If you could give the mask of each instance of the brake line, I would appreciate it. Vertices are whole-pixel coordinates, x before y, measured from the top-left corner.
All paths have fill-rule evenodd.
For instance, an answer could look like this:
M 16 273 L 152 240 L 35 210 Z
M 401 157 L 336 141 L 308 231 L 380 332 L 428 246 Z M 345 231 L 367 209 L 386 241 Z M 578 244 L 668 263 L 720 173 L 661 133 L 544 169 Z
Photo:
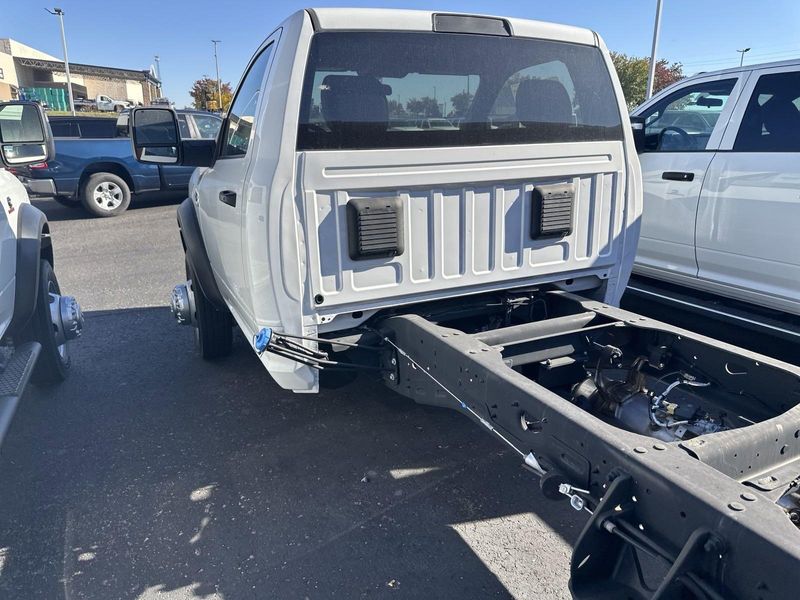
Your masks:
M 491 432 L 495 433 L 500 439 L 521 456 L 525 459 L 526 464 L 528 464 L 528 455 L 517 447 L 485 419 L 459 398 L 449 389 L 427 370 L 418 363 L 405 351 L 398 346 L 389 338 L 384 336 L 383 340 L 395 348 L 398 353 L 405 358 L 416 368 L 422 372 L 454 399 L 457 401 L 461 408 L 466 410 Z M 535 465 L 543 475 L 544 471 L 534 457 Z
M 481 424 L 522 457 L 525 465 L 532 471 L 540 477 L 544 476 L 547 472 L 538 461 L 532 451 L 526 454 L 513 443 L 489 422 L 464 402 L 425 368 L 417 362 L 405 351 L 387 337 L 383 335 L 383 340 L 392 346 L 402 356 L 412 364 L 415 368 L 423 373 L 457 402 L 461 408 L 467 411 Z M 587 505 L 587 502 L 579 494 L 591 495 L 589 491 L 573 487 L 567 483 L 559 485 L 559 492 L 568 498 L 573 509 L 579 512 L 585 510 L 590 514 L 594 513 Z

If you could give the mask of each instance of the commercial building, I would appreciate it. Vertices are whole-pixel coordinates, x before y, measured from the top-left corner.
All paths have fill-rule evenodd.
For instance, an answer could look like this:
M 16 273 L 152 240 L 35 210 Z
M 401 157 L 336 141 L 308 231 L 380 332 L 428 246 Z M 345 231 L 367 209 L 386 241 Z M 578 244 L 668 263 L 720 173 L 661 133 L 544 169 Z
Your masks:
M 0 38 L 0 101 L 4 101 L 43 94 L 46 89 L 47 98 L 65 98 L 67 85 L 64 63 L 58 58 L 9 38 Z M 71 83 L 74 98 L 95 98 L 99 93 L 118 99 L 146 105 L 161 95 L 160 89 L 161 83 L 151 70 L 135 70 L 70 62 Z

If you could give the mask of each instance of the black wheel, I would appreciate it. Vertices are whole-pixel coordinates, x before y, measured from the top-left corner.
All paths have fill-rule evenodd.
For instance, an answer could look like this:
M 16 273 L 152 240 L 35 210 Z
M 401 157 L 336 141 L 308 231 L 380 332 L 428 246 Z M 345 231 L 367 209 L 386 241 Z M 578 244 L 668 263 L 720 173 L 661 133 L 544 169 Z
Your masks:
M 64 206 L 71 208 L 76 208 L 80 206 L 82 202 L 78 198 L 70 196 L 65 196 L 59 195 L 52 198 L 58 203 Z
M 81 201 L 85 209 L 97 217 L 110 217 L 117 216 L 125 212 L 130 204 L 131 196 L 130 188 L 122 178 L 112 173 L 102 172 L 91 175 L 84 184 L 81 191 Z
M 233 337 L 233 320 L 228 310 L 219 310 L 206 298 L 199 286 L 193 283 L 195 278 L 187 261 L 186 267 L 187 277 L 191 283 L 191 287 L 194 297 L 196 326 L 195 331 L 197 343 L 202 359 L 209 360 L 225 357 L 231 353 Z
M 57 327 L 54 323 L 53 314 L 51 308 L 58 312 L 59 307 L 54 305 L 60 295 L 60 288 L 54 272 L 49 262 L 41 259 L 39 273 L 39 285 L 35 310 L 31 319 L 22 335 L 23 341 L 36 341 L 41 344 L 42 349 L 32 376 L 32 382 L 39 384 L 53 384 L 63 381 L 69 372 L 71 361 L 68 342 L 64 340 L 64 332 L 59 332 Z

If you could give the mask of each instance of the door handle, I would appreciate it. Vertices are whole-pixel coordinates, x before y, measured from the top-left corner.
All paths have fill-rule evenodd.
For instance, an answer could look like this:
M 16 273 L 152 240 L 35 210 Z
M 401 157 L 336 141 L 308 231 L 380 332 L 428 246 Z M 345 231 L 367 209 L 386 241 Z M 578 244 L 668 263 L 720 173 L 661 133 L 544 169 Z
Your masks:
M 692 172 L 666 171 L 662 173 L 662 180 L 680 181 L 691 182 L 694 178 L 694 173 Z
M 236 192 L 227 190 L 219 192 L 219 200 L 225 204 L 234 207 L 236 206 Z

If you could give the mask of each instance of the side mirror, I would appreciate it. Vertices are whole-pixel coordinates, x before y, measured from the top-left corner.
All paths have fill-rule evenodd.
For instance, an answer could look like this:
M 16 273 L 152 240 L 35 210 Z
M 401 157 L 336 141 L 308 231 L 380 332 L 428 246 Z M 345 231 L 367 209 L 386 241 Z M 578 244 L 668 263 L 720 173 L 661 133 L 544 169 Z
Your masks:
M 171 108 L 151 107 L 133 109 L 130 114 L 129 124 L 134 151 L 134 155 L 138 162 L 162 164 L 179 164 L 180 154 L 180 140 L 178 123 L 176 114 Z
M 128 124 L 135 155 L 138 162 L 168 165 L 176 165 L 200 167 L 208 167 L 214 164 L 216 152 L 216 141 L 212 139 L 181 139 L 177 113 L 171 107 L 142 107 L 131 110 Z
M 54 155 L 54 143 L 48 120 L 40 105 L 30 102 L 9 102 L 0 104 L 0 159 L 5 167 L 22 166 L 50 160 Z
M 633 135 L 634 145 L 638 154 L 645 151 L 645 117 L 631 116 L 630 118 L 630 122 Z

